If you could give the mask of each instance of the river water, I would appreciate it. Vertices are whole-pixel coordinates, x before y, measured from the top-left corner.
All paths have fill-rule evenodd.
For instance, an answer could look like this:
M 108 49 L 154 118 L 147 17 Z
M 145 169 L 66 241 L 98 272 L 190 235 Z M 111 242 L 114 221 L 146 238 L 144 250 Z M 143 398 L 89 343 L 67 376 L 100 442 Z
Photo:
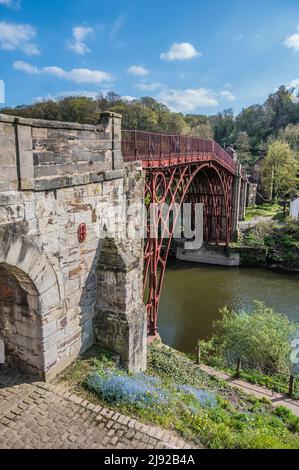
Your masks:
M 299 274 L 289 274 L 254 268 L 232 268 L 184 263 L 177 261 L 171 261 L 165 275 L 159 313 L 159 332 L 163 342 L 179 350 L 186 352 L 193 352 L 198 339 L 209 338 L 211 334 L 213 321 L 220 317 L 219 308 L 226 305 L 231 308 L 252 311 L 254 299 L 263 301 L 280 313 L 285 313 L 291 321 L 299 322 Z

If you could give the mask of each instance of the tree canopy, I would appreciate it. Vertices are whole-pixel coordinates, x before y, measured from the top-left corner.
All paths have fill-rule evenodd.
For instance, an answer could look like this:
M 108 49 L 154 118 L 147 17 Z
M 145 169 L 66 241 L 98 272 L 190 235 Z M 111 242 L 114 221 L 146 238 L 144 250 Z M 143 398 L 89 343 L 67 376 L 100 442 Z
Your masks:
M 272 200 L 279 198 L 286 199 L 297 193 L 299 181 L 298 174 L 299 165 L 297 154 L 293 152 L 289 144 L 280 140 L 276 140 L 270 144 L 264 161 L 262 167 L 262 179 L 264 188 L 267 190 Z

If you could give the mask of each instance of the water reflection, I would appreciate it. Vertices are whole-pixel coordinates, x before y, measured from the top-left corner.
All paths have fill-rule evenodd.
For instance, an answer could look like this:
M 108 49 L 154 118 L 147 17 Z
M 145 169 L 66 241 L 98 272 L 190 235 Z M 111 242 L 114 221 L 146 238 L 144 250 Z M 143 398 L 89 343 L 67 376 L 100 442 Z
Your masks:
M 254 299 L 261 300 L 281 313 L 285 313 L 291 320 L 299 323 L 299 274 L 294 275 L 250 268 L 229 268 L 182 263 L 177 261 L 170 265 L 165 276 L 159 315 L 159 332 L 164 342 L 182 351 L 191 352 L 194 348 L 198 338 L 206 338 L 210 336 L 213 321 L 219 317 L 219 309 L 225 305 L 231 308 L 237 309 L 252 310 Z

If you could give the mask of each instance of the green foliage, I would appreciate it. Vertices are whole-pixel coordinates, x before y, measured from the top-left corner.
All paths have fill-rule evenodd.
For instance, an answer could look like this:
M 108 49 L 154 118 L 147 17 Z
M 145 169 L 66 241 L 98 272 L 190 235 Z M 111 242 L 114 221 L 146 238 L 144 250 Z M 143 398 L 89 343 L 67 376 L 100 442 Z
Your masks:
M 214 333 L 212 337 L 208 342 L 202 341 L 201 346 L 202 354 L 206 357 L 213 355 L 218 358 L 224 364 L 232 367 L 236 364 L 237 359 L 240 359 L 246 368 L 257 370 L 266 374 L 275 372 L 289 373 L 290 343 L 291 335 L 297 330 L 297 326 L 289 321 L 286 316 L 276 313 L 270 308 L 266 306 L 261 302 L 256 301 L 254 309 L 252 313 L 230 311 L 225 307 L 221 312 L 222 318 L 214 323 Z
M 253 157 L 250 152 L 250 140 L 248 135 L 247 132 L 241 131 L 237 133 L 237 134 L 235 142 L 235 148 L 238 154 L 238 156 L 240 163 L 245 164 L 249 164 L 253 161 Z
M 243 233 L 240 238 L 239 243 L 241 246 L 256 247 L 266 247 L 266 239 L 273 233 L 274 227 L 273 223 L 270 221 L 262 221 L 246 231 L 244 235 Z
M 62 121 L 78 122 L 84 124 L 97 124 L 99 117 L 99 108 L 96 101 L 90 98 L 84 97 L 67 97 L 60 100 L 58 103 Z
M 285 230 L 286 232 L 294 237 L 298 240 L 299 238 L 299 219 L 294 219 L 288 218 L 286 223 Z
M 23 117 L 28 118 L 76 122 L 87 124 L 96 124 L 99 117 L 99 110 L 97 102 L 90 98 L 84 97 L 66 97 L 56 101 L 52 100 L 47 100 L 27 106 L 19 106 L 13 109 L 4 109 L 0 111 L 7 114 L 12 114 Z
M 213 138 L 214 136 L 212 127 L 207 116 L 190 114 L 185 115 L 185 120 L 188 125 L 190 129 L 190 135 L 195 136 L 197 136 L 203 138 Z
M 250 163 L 255 156 L 263 155 L 267 152 L 268 142 L 270 138 L 274 139 L 278 137 L 290 144 L 291 148 L 295 150 L 298 149 L 298 127 L 295 125 L 299 123 L 299 104 L 292 99 L 292 91 L 284 86 L 281 86 L 277 91 L 269 96 L 263 105 L 252 105 L 243 109 L 241 113 L 235 118 L 229 113 L 221 113 L 216 116 L 211 116 L 210 121 L 214 130 L 214 136 L 218 142 L 222 145 L 234 144 L 239 151 L 242 163 Z M 284 128 L 287 128 L 284 136 Z
M 224 147 L 230 145 L 234 143 L 235 137 L 235 119 L 234 114 L 232 109 L 228 109 L 223 112 L 209 118 L 214 132 L 214 138 L 220 145 Z
M 296 151 L 297 153 L 299 150 L 299 125 L 290 124 L 285 128 L 280 130 L 279 135 L 279 139 L 284 141 L 288 143 L 292 149 Z
M 299 221 L 294 220 L 287 218 L 283 225 L 275 223 L 275 220 L 268 222 L 261 222 L 241 235 L 237 243 L 232 244 L 232 247 L 240 250 L 242 264 L 248 265 L 270 267 L 288 270 L 297 270 L 299 267 Z M 279 212 L 273 218 L 277 219 Z
M 291 411 L 283 406 L 279 406 L 275 409 L 274 413 L 277 417 L 281 418 L 287 426 L 292 432 L 296 432 L 299 433 L 299 417 L 293 415 Z
M 292 151 L 288 143 L 279 140 L 272 142 L 269 146 L 268 151 L 262 166 L 262 179 L 264 187 L 273 201 L 279 197 L 285 200 L 292 195 L 296 193 L 299 186 L 298 170 L 299 168 L 299 161 L 296 156 Z

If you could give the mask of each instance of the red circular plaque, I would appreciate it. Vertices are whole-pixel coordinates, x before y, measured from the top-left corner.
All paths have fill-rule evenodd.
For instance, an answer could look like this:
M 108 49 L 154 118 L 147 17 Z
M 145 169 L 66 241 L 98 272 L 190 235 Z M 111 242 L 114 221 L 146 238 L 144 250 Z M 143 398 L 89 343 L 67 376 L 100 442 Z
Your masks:
M 78 228 L 78 239 L 80 243 L 82 243 L 86 240 L 87 234 L 87 228 L 85 223 L 81 223 Z

